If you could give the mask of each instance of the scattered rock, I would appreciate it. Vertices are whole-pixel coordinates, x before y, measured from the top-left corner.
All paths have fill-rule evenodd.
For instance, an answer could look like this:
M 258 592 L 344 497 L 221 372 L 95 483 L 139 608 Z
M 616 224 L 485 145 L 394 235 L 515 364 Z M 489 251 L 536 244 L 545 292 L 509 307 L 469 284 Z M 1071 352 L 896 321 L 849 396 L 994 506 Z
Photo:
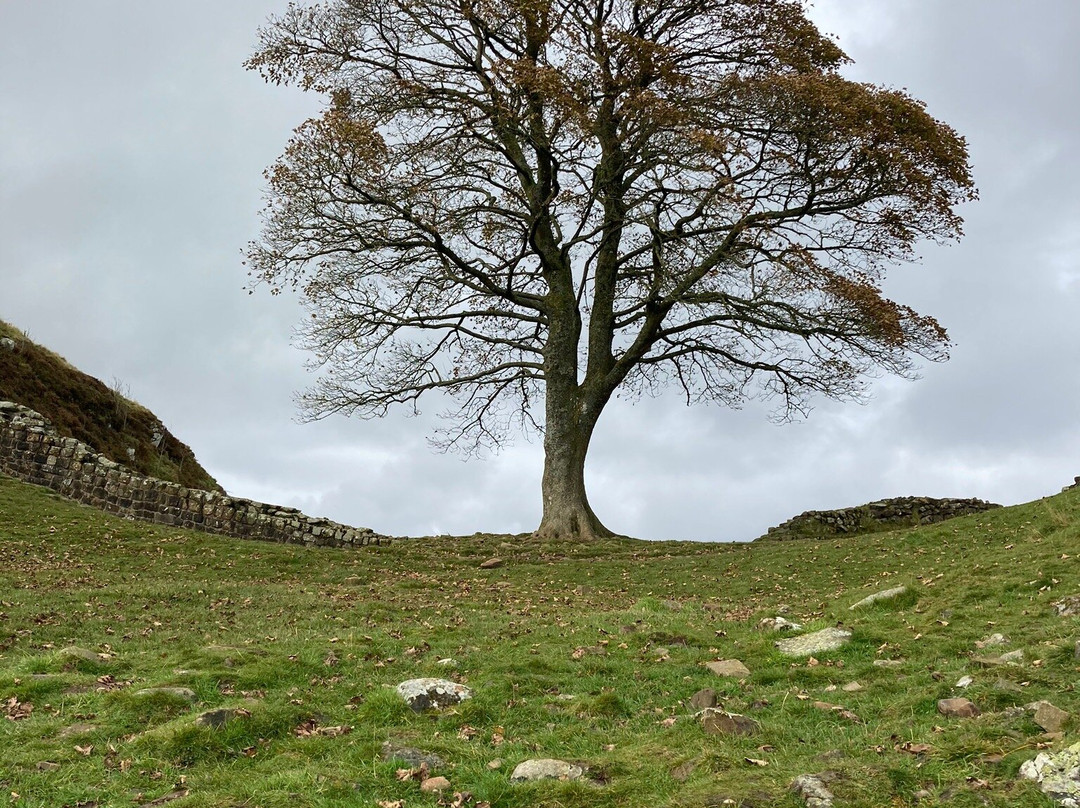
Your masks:
M 1056 754 L 1041 753 L 1021 766 L 1019 772 L 1020 778 L 1035 781 L 1043 793 L 1064 808 L 1080 808 L 1080 744 L 1075 744 Z
M 50 761 L 40 761 L 35 766 L 36 770 L 40 772 L 51 772 L 60 769 L 60 764 Z
M 1028 706 L 1030 710 L 1034 709 L 1034 722 L 1048 733 L 1056 733 L 1061 732 L 1065 724 L 1070 719 L 1070 714 L 1058 708 L 1048 701 L 1040 701 Z
M 1017 664 L 1024 659 L 1024 651 L 1020 649 L 1018 649 L 1002 654 L 999 658 L 1002 663 L 1007 664 Z
M 687 761 L 672 769 L 670 773 L 671 777 L 677 782 L 683 783 L 688 779 L 695 769 L 696 765 L 694 761 Z
M 976 649 L 981 649 L 994 646 L 1003 645 L 1007 645 L 1009 641 L 1007 637 L 1000 633 L 995 633 L 981 641 L 977 641 L 975 644 Z
M 427 767 L 429 771 L 438 770 L 445 765 L 441 757 L 433 753 L 429 753 L 410 747 L 396 745 L 390 741 L 385 741 L 382 747 L 382 760 L 387 761 L 400 761 L 413 768 Z
M 695 711 L 699 711 L 716 707 L 718 701 L 716 691 L 710 688 L 704 688 L 693 695 L 690 700 L 690 705 Z
M 1074 659 L 1080 660 L 1080 640 L 1077 640 L 1074 645 Z
M 849 610 L 853 610 L 881 601 L 893 599 L 907 591 L 906 585 L 893 588 L 877 592 L 866 597 L 849 607 Z
M 799 775 L 793 782 L 791 788 L 804 802 L 808 808 L 832 808 L 834 796 L 826 787 L 824 782 L 818 777 L 813 775 Z
M 760 729 L 760 725 L 754 720 L 743 715 L 730 713 L 716 708 L 703 711 L 701 718 L 702 726 L 707 734 L 718 735 L 749 735 L 756 734 Z
M 58 653 L 65 661 L 65 666 L 80 661 L 90 662 L 96 665 L 101 665 L 107 662 L 110 658 L 106 655 L 97 653 L 88 649 L 76 646 L 71 646 L 61 649 Z
M 860 691 L 864 689 L 862 685 L 858 681 L 854 681 L 844 685 L 841 689 L 845 692 L 856 692 Z
M 63 728 L 58 734 L 58 739 L 65 739 L 90 733 L 96 730 L 96 726 L 86 723 L 76 723 Z
M 194 703 L 197 699 L 195 692 L 188 688 L 182 687 L 174 687 L 166 686 L 164 687 L 155 687 L 140 689 L 133 694 L 136 696 L 150 696 L 158 694 L 165 694 L 184 699 Z
M 750 671 L 741 661 L 734 659 L 708 662 L 705 666 L 712 672 L 720 676 L 740 678 L 745 678 L 751 675 Z
M 494 569 L 502 566 L 504 562 L 501 558 L 493 557 L 484 561 L 479 565 L 481 569 Z
M 956 688 L 961 688 L 961 689 L 969 687 L 974 681 L 973 677 L 969 675 L 965 675 L 958 680 L 955 685 Z
M 420 787 L 421 791 L 427 793 L 439 793 L 451 787 L 450 781 L 446 777 L 440 776 L 436 776 L 427 778 L 421 782 Z
M 950 698 L 937 701 L 937 709 L 939 713 L 948 717 L 965 718 L 971 718 L 979 716 L 981 712 L 976 705 L 966 698 Z
M 14 339 L 8 337 L 0 338 L 0 350 L 15 351 L 16 343 Z
M 584 772 L 583 767 L 556 759 L 531 759 L 522 762 L 516 766 L 510 778 L 511 782 L 524 782 L 551 779 L 567 781 L 577 780 L 581 778 Z
M 897 669 L 903 666 L 904 662 L 903 660 L 884 659 L 873 660 L 872 665 L 875 667 L 889 669 Z
M 504 760 L 497 758 L 490 761 L 486 764 L 489 770 L 496 770 L 502 767 Z
M 780 616 L 762 619 L 759 623 L 759 627 L 765 630 L 797 632 L 803 629 L 802 625 L 788 620 Z
M 1015 693 L 1022 692 L 1022 687 L 1014 682 L 1000 677 L 993 683 L 993 689 L 998 691 Z
M 223 727 L 230 722 L 236 719 L 250 717 L 250 712 L 242 708 L 221 708 L 203 712 L 196 717 L 195 722 L 195 726 L 217 729 Z
M 1080 615 L 1080 595 L 1074 595 L 1065 598 L 1052 604 L 1057 616 L 1062 617 L 1071 617 Z
M 852 636 L 852 632 L 839 628 L 832 627 L 801 636 L 778 640 L 775 644 L 781 653 L 788 656 L 803 656 L 838 649 L 848 642 Z
M 403 682 L 397 686 L 397 692 L 411 709 L 418 713 L 430 708 L 439 709 L 454 705 L 471 698 L 472 692 L 467 686 L 449 680 L 434 678 L 418 678 Z
M 440 666 L 453 667 L 457 667 L 458 663 L 455 659 L 447 657 L 438 660 L 434 663 Z

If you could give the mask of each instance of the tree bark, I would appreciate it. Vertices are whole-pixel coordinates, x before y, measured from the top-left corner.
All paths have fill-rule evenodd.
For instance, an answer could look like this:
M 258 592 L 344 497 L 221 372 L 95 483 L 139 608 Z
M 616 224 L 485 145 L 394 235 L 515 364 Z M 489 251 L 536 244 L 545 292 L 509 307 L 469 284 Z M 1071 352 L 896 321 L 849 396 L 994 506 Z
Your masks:
M 542 482 L 543 514 L 541 523 L 534 536 L 538 538 L 588 540 L 617 535 L 603 525 L 592 510 L 587 497 L 584 475 L 585 461 L 595 419 L 590 423 L 582 423 L 581 409 L 576 400 L 572 402 L 560 402 L 553 408 L 549 402 L 544 440 L 545 460 Z M 551 409 L 556 409 L 559 413 L 554 417 Z

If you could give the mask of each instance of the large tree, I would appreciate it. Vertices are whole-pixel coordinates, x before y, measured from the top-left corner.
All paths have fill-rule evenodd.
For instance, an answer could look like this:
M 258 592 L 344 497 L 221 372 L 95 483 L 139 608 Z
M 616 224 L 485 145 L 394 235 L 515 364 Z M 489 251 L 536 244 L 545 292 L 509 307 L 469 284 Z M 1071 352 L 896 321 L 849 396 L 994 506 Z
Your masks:
M 944 359 L 949 340 L 939 323 L 883 296 L 880 283 L 887 266 L 911 259 L 919 241 L 959 238 L 958 204 L 974 197 L 965 141 L 905 92 L 851 81 L 840 75 L 847 56 L 808 20 L 800 0 L 333 0 L 316 6 L 292 4 L 260 32 L 260 47 L 247 64 L 269 80 L 325 94 L 323 115 L 300 125 L 281 159 L 270 170 L 264 233 L 248 254 L 255 282 L 300 290 L 311 310 L 302 339 L 324 371 L 301 401 L 311 418 L 337 412 L 374 416 L 438 390 L 458 402 L 442 438 L 448 446 L 496 445 L 510 428 L 541 429 L 545 448 L 540 536 L 610 536 L 589 506 L 583 481 L 586 453 L 599 416 L 616 390 L 635 395 L 675 383 L 688 400 L 734 405 L 751 395 L 778 396 L 781 414 L 803 410 L 809 396 L 858 397 L 870 370 L 911 375 L 914 358 Z

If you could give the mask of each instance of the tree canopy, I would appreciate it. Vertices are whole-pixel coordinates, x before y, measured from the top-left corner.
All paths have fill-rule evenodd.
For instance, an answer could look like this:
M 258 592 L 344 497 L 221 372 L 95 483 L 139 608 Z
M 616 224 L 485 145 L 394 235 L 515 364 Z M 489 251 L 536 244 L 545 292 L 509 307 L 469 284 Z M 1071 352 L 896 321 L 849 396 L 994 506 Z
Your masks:
M 736 406 L 749 395 L 775 396 L 781 416 L 803 411 L 812 395 L 858 398 L 872 370 L 911 376 L 915 359 L 944 360 L 949 340 L 940 323 L 884 296 L 880 284 L 888 266 L 912 259 L 920 240 L 952 240 L 962 234 L 957 205 L 975 196 L 964 139 L 904 91 L 850 81 L 840 71 L 848 60 L 835 41 L 819 32 L 797 0 L 335 0 L 319 5 L 292 4 L 260 32 L 260 46 L 247 64 L 272 82 L 293 84 L 326 96 L 324 114 L 300 125 L 281 159 L 270 170 L 264 233 L 248 254 L 255 281 L 299 290 L 311 309 L 302 339 L 323 371 L 301 402 L 312 418 L 338 412 L 375 416 L 440 390 L 457 400 L 440 441 L 466 449 L 496 445 L 514 428 L 540 429 L 545 437 L 542 535 L 590 537 L 609 533 L 589 507 L 584 486 L 585 455 L 599 415 L 616 390 L 635 396 L 676 384 L 688 401 Z

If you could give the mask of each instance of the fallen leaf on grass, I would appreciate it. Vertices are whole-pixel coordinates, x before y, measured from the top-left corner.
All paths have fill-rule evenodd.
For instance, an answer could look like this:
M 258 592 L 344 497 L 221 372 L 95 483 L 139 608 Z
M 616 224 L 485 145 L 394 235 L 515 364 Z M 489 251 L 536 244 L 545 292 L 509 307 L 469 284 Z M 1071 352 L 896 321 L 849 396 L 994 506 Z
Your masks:
M 7 719 L 14 722 L 28 718 L 32 712 L 34 708 L 32 703 L 24 702 L 19 702 L 15 696 L 9 698 L 2 703 L 3 710 Z
M 352 731 L 352 727 L 347 725 L 319 727 L 314 719 L 309 719 L 295 728 L 294 733 L 299 737 L 311 737 L 315 736 L 326 737 L 335 737 L 347 734 Z
M 457 737 L 461 740 L 470 740 L 476 736 L 479 731 L 475 728 L 468 725 L 464 725 L 458 730 Z
M 934 749 L 930 744 L 920 743 L 914 743 L 909 741 L 902 744 L 895 745 L 893 750 L 916 755 L 926 754 Z
M 757 759 L 748 757 L 744 758 L 745 762 L 755 766 L 764 767 L 769 765 L 768 761 L 761 759 Z
M 405 808 L 405 800 L 385 800 L 383 801 L 378 801 L 377 804 L 378 808 Z
M 396 779 L 402 782 L 406 782 L 411 780 L 422 781 L 428 778 L 430 773 L 429 767 L 427 763 L 421 763 L 419 767 L 397 769 L 395 773 Z
M 81 746 L 77 745 L 73 747 L 77 752 L 84 756 L 89 756 L 92 752 L 94 747 L 91 745 L 85 746 Z

